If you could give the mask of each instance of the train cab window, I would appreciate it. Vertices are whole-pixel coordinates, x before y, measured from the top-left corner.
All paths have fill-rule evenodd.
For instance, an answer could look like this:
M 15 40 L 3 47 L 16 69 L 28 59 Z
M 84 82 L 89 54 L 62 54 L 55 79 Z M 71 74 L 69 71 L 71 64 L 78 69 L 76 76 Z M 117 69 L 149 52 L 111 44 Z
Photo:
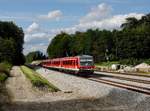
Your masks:
M 93 60 L 80 60 L 80 65 L 83 66 L 92 66 L 93 64 Z

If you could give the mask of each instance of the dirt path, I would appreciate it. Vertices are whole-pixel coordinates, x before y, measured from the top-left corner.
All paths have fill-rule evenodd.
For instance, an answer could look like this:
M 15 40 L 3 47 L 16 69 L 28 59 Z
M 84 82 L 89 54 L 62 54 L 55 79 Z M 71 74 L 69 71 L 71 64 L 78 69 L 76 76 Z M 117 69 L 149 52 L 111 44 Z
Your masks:
M 6 81 L 6 87 L 8 90 L 8 91 L 12 98 L 12 101 L 27 101 L 28 99 L 32 99 L 36 97 L 37 95 L 37 93 L 33 90 L 32 85 L 28 79 L 27 81 L 27 79 L 23 73 L 22 73 L 20 68 L 18 67 L 20 66 L 14 66 L 11 71 L 10 73 L 11 77 Z

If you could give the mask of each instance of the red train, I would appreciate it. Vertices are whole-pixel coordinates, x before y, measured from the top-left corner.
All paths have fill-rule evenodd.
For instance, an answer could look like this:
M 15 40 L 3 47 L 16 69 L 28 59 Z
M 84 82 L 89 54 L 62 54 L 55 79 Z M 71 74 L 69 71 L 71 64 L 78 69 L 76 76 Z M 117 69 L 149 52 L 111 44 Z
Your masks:
M 41 65 L 44 67 L 48 68 L 57 69 L 61 71 L 74 72 L 72 73 L 79 74 L 81 73 L 86 74 L 92 74 L 94 71 L 94 66 L 95 68 L 94 64 L 93 57 L 88 55 L 81 55 L 83 56 L 67 57 L 61 58 L 51 59 L 45 60 L 41 62 Z

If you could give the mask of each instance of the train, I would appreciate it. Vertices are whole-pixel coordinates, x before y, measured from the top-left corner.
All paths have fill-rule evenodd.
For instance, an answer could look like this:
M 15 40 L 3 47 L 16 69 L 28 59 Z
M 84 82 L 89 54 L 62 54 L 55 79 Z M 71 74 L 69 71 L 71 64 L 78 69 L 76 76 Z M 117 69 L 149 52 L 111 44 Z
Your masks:
M 39 64 L 43 67 L 52 69 L 56 69 L 56 70 L 68 72 L 76 74 L 93 74 L 94 72 L 94 67 L 95 69 L 94 63 L 93 56 L 87 55 L 79 55 L 81 56 L 67 57 L 60 58 L 50 59 L 44 60 Z

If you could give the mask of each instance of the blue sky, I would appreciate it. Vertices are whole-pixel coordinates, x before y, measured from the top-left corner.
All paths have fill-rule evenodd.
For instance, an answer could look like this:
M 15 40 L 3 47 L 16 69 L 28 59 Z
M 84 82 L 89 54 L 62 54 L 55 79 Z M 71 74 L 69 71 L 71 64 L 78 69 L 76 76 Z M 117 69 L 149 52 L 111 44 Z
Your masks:
M 26 54 L 31 51 L 37 50 L 41 50 L 45 53 L 47 46 L 51 40 L 54 36 L 62 31 L 64 31 L 68 33 L 73 33 L 76 31 L 85 31 L 90 28 L 94 28 L 105 29 L 109 30 L 118 29 L 120 25 L 124 22 L 126 17 L 135 17 L 139 19 L 142 15 L 149 13 L 150 13 L 150 0 L 0 0 L 0 20 L 7 21 L 13 21 L 19 26 L 23 28 L 25 35 L 24 53 Z

